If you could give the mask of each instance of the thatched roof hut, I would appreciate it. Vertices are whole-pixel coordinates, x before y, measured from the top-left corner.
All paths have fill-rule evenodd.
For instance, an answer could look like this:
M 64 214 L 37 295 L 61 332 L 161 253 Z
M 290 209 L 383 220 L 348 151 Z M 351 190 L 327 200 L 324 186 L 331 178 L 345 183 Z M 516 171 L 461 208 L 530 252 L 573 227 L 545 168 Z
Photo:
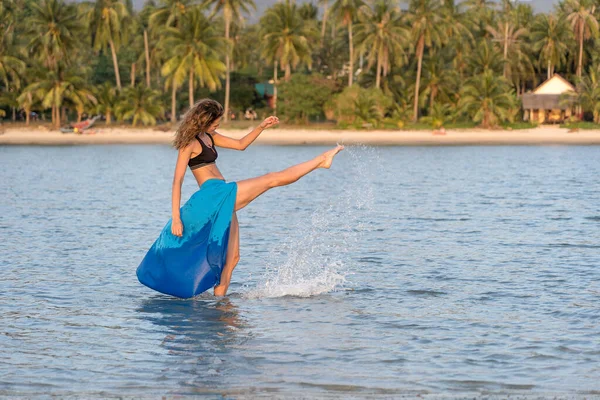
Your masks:
M 540 123 L 548 122 L 559 122 L 571 116 L 573 112 L 573 104 L 569 101 L 561 100 L 564 94 L 570 92 L 575 92 L 575 87 L 560 75 L 556 74 L 554 76 L 543 83 L 531 93 L 526 93 L 522 95 L 522 99 L 523 109 L 526 110 L 525 115 L 525 120 L 529 120 L 536 121 Z

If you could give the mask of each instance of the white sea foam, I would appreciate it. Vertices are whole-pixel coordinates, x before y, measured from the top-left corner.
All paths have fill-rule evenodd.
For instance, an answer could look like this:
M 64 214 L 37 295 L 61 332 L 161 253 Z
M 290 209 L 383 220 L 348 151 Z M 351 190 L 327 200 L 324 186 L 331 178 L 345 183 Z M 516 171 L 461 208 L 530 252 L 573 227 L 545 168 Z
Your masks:
M 353 159 L 346 168 L 344 190 L 328 198 L 327 202 L 315 209 L 308 220 L 294 227 L 293 232 L 280 246 L 270 252 L 265 270 L 256 287 L 250 288 L 243 296 L 247 298 L 270 298 L 287 296 L 308 297 L 330 292 L 342 288 L 351 272 L 352 262 L 348 249 L 357 245 L 374 201 L 374 191 L 372 185 L 372 175 L 376 172 L 372 165 L 378 165 L 375 149 L 364 146 L 346 147 L 345 154 Z

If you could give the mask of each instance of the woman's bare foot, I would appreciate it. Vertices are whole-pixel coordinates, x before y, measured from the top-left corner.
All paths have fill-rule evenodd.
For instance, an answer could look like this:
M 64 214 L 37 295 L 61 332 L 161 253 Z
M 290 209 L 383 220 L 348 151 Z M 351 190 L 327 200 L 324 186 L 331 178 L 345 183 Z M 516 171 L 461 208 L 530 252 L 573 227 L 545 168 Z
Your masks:
M 319 168 L 330 168 L 331 165 L 333 160 L 334 156 L 342 150 L 344 149 L 344 145 L 337 145 L 335 148 L 328 151 L 322 154 L 321 157 L 323 157 L 323 161 L 319 164 Z

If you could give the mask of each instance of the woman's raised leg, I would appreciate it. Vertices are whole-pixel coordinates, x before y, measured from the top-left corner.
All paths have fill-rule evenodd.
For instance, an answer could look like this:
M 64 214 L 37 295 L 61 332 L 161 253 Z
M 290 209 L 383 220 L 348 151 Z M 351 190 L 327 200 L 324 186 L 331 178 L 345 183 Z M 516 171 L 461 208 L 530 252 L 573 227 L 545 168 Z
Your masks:
M 259 177 L 244 180 L 237 182 L 237 194 L 235 206 L 235 211 L 240 210 L 256 198 L 271 188 L 283 186 L 291 184 L 312 171 L 319 168 L 329 168 L 333 160 L 334 156 L 342 150 L 345 146 L 339 145 L 338 146 L 320 155 L 313 159 L 278 172 L 269 173 Z
M 226 295 L 233 271 L 239 261 L 239 226 L 236 213 L 234 211 L 230 228 L 230 232 L 225 264 L 222 271 L 219 285 L 215 286 L 214 291 L 214 296 L 224 296 Z

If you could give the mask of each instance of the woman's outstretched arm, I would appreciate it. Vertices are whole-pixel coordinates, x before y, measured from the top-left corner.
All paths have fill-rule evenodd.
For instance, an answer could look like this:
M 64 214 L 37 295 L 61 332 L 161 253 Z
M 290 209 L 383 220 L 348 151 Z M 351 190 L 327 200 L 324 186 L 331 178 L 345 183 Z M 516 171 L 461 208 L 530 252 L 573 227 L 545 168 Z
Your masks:
M 174 236 L 182 236 L 183 231 L 183 227 L 180 216 L 181 189 L 185 174 L 188 162 L 191 156 L 192 146 L 190 144 L 184 148 L 179 150 L 175 170 L 172 187 L 172 222 L 171 231 Z
M 251 132 L 240 139 L 235 139 L 216 133 L 213 134 L 213 138 L 215 145 L 220 147 L 234 149 L 244 151 L 262 132 L 262 131 L 271 127 L 279 122 L 278 118 L 274 116 L 270 116 L 263 121 L 260 125 L 251 131 Z

